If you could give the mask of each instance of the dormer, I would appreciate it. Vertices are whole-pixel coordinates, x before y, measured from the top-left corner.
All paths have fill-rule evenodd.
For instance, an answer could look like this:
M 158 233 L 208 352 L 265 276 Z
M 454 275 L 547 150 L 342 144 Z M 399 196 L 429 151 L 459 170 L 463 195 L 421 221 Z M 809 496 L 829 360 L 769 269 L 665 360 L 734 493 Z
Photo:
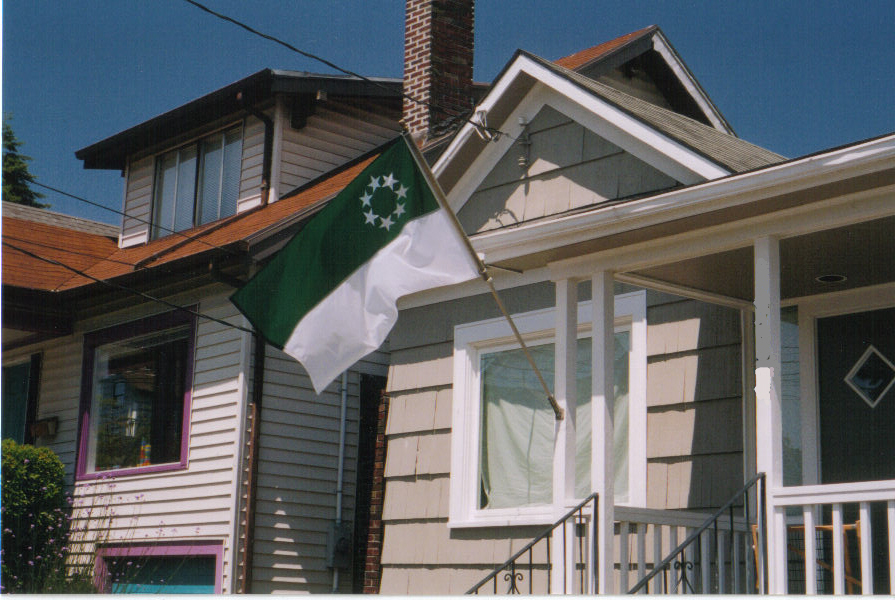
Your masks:
M 401 104 L 401 79 L 369 79 L 266 69 L 76 152 L 87 169 L 119 169 L 125 179 L 122 223 L 119 235 L 119 248 L 134 246 L 206 225 L 278 200 L 282 195 L 386 142 L 400 132 Z
M 554 61 L 557 65 L 566 68 L 635 97 L 690 118 L 730 135 L 736 135 L 732 129 L 665 36 L 658 26 L 653 25 L 645 28 L 580 51 Z

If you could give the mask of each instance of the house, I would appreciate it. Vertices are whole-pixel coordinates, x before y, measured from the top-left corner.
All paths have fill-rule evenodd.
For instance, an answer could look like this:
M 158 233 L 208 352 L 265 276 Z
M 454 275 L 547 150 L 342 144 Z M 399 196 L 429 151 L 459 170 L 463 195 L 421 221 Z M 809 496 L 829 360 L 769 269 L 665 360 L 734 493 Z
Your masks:
M 790 160 L 737 138 L 660 30 L 651 27 L 553 62 L 520 50 L 512 57 L 475 108 L 475 119 L 441 144 L 433 170 L 477 251 L 483 255 L 501 295 L 565 415 L 558 421 L 509 326 L 480 281 L 407 296 L 391 336 L 380 592 L 388 594 L 532 593 L 624 593 L 632 589 L 655 592 L 884 593 L 895 590 L 895 306 L 895 136 L 889 135 Z
M 472 83 L 472 1 L 409 0 L 403 89 L 449 110 L 444 114 L 399 98 L 402 82 L 264 70 L 77 152 L 85 167 L 121 170 L 124 178 L 123 220 L 118 232 L 61 216 L 4 209 L 3 374 L 19 379 L 20 426 L 62 456 L 89 543 L 80 548 L 108 589 L 132 557 L 161 570 L 188 567 L 193 584 L 217 592 L 301 592 L 464 593 L 554 524 L 527 555 L 496 572 L 485 589 L 549 592 L 624 592 L 657 567 L 648 591 L 891 591 L 895 502 L 892 437 L 892 331 L 895 137 L 888 136 L 790 160 L 739 139 L 658 28 L 650 27 L 552 62 L 520 50 L 487 90 Z M 385 347 L 355 365 L 317 397 L 299 364 L 255 339 L 227 296 L 373 158 L 402 122 L 430 137 L 424 151 L 565 413 L 559 422 L 538 390 L 509 329 L 479 281 L 421 293 L 402 300 L 399 320 Z M 790 552 L 806 525 L 817 530 L 816 542 Z M 471 122 L 449 116 L 469 108 L 478 99 Z M 817 577 L 790 577 L 800 561 Z
M 3 205 L 3 320 L 4 430 L 19 431 L 19 438 L 53 449 L 62 458 L 74 498 L 82 561 L 95 564 L 100 586 L 114 592 L 127 562 L 143 563 L 142 573 L 188 572 L 197 592 L 356 592 L 362 588 L 374 463 L 357 449 L 375 443 L 379 398 L 388 365 L 387 348 L 360 361 L 318 397 L 298 363 L 273 348 L 256 342 L 249 326 L 228 299 L 233 290 L 374 157 L 376 148 L 399 133 L 401 79 L 369 79 L 266 69 L 76 152 L 86 168 L 120 170 L 124 181 L 121 226 L 114 228 L 49 212 Z

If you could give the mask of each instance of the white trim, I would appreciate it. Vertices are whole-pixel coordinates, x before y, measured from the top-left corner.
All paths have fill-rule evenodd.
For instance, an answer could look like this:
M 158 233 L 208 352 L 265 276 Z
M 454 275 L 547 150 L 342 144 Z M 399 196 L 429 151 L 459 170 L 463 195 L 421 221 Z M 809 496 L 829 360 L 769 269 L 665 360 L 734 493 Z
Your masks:
M 527 116 L 526 123 L 544 106 L 549 105 L 626 151 L 687 185 L 728 175 L 730 171 L 655 129 L 584 88 L 524 55 L 520 55 L 510 65 L 476 110 L 487 115 L 501 100 L 512 84 L 527 77 L 535 79 L 533 87 L 516 105 L 503 122 L 491 124 L 509 135 L 501 136 L 495 144 L 488 144 L 457 184 L 448 193 L 450 205 L 457 211 L 469 198 L 472 192 L 520 134 L 519 116 Z M 476 129 L 472 124 L 466 124 L 432 168 L 437 176 L 455 159 Z
M 872 344 L 870 344 L 862 355 L 844 378 L 844 382 L 864 400 L 871 409 L 875 408 L 879 401 L 895 383 L 895 378 L 892 379 L 883 391 L 879 393 L 875 399 L 868 398 L 865 394 L 863 390 L 853 383 L 852 378 L 864 365 L 871 354 L 875 354 L 879 358 L 885 362 L 891 369 L 895 370 L 895 365 Z
M 481 407 L 479 395 L 478 358 L 482 350 L 491 351 L 518 347 L 504 317 L 455 326 L 454 334 L 453 385 L 449 527 L 514 526 L 551 523 L 566 505 L 565 501 L 543 506 L 484 510 L 477 508 L 478 477 L 480 445 Z M 627 504 L 643 506 L 646 498 L 646 292 L 642 290 L 615 296 L 616 328 L 631 328 L 631 350 L 629 376 L 629 499 Z M 514 321 L 527 342 L 552 343 L 555 335 L 555 307 L 514 315 Z M 578 337 L 588 337 L 591 327 L 591 302 L 579 302 L 578 307 Z
M 748 204 L 766 198 L 891 168 L 895 159 L 895 135 L 886 138 L 740 175 L 736 175 L 687 188 L 589 211 L 475 235 L 472 242 L 477 250 L 485 253 L 490 261 L 495 262 L 671 221 L 680 220 L 712 211 Z M 871 194 L 888 194 L 889 205 L 894 185 L 847 196 L 854 199 Z M 785 231 L 787 223 L 780 218 L 779 227 Z
M 716 129 L 734 136 L 733 131 L 723 118 L 718 110 L 707 96 L 668 41 L 660 31 L 656 31 L 652 38 L 653 49 L 661 55 L 683 86 L 699 107 L 701 111 L 708 119 Z
M 794 506 L 838 503 L 869 502 L 895 500 L 895 480 L 880 480 L 831 484 L 769 488 L 769 495 L 773 496 L 776 506 Z

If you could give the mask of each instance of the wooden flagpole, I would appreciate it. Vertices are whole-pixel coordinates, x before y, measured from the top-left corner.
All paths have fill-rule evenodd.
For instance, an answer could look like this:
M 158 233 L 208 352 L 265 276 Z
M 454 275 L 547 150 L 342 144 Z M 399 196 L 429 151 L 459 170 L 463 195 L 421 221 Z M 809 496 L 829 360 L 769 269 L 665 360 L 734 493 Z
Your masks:
M 476 252 L 453 210 L 451 208 L 440 186 L 413 139 L 405 129 L 402 136 L 409 147 L 417 166 L 423 174 L 438 203 L 446 212 L 476 265 L 482 279 L 487 285 L 500 311 L 504 316 L 530 365 L 535 373 L 554 412 L 556 421 L 561 421 L 563 417 L 563 410 L 559 405 L 536 364 L 525 342 L 499 296 L 487 267 Z

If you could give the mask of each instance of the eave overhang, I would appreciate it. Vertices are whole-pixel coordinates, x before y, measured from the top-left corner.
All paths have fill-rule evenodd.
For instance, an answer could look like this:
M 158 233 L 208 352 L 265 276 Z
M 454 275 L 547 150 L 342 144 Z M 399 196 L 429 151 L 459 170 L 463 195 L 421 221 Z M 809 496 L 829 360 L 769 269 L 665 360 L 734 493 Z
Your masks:
M 124 169 L 129 156 L 153 147 L 201 127 L 245 112 L 246 108 L 269 102 L 276 94 L 314 94 L 322 91 L 331 96 L 373 97 L 396 97 L 400 94 L 402 83 L 400 79 L 386 78 L 372 78 L 364 79 L 343 75 L 326 75 L 292 71 L 265 69 L 238 81 L 75 152 L 76 158 L 82 160 L 86 169 Z

